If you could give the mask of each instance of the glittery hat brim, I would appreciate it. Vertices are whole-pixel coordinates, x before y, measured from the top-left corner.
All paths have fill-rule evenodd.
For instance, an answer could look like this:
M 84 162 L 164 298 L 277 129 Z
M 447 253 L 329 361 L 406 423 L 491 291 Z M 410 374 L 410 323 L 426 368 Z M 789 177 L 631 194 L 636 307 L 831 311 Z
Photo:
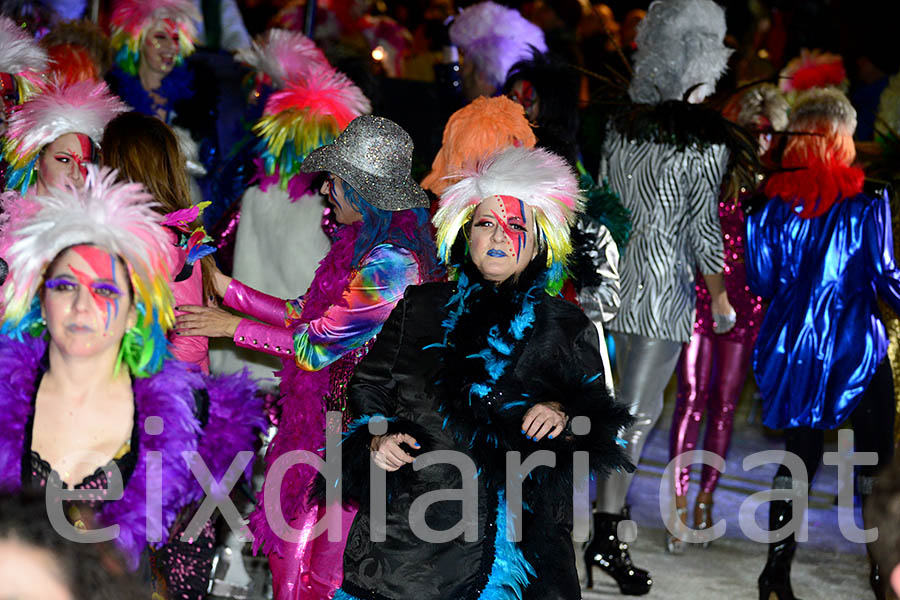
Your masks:
M 400 179 L 384 177 L 365 172 L 342 157 L 338 145 L 330 144 L 318 148 L 308 155 L 301 165 L 300 170 L 306 172 L 326 171 L 335 175 L 349 183 L 364 199 L 377 208 L 390 211 L 397 211 L 415 208 L 424 208 L 430 205 L 428 197 L 422 188 L 408 175 Z

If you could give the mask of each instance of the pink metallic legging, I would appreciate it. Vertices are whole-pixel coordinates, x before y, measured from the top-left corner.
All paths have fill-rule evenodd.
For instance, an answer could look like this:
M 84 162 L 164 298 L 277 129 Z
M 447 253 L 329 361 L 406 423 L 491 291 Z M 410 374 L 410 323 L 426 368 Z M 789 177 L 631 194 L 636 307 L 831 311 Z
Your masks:
M 733 428 L 734 411 L 749 367 L 753 344 L 730 341 L 715 335 L 703 335 L 695 333 L 683 349 L 678 368 L 678 394 L 670 435 L 670 460 L 675 459 L 675 494 L 681 496 L 687 495 L 690 477 L 690 464 L 681 464 L 680 454 L 696 449 L 701 422 L 706 411 L 707 419 L 704 449 L 726 458 Z M 720 475 L 719 471 L 708 465 L 702 467 L 701 488 L 703 492 L 713 493 Z

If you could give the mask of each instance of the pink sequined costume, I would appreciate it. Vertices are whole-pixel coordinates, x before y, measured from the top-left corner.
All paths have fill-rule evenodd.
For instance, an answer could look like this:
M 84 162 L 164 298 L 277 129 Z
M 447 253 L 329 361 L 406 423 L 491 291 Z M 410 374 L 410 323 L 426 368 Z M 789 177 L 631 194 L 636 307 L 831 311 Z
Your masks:
M 699 276 L 697 286 L 697 312 L 692 339 L 684 345 L 678 368 L 678 394 L 670 435 L 670 458 L 676 460 L 675 494 L 681 496 L 687 495 L 690 477 L 690 465 L 678 460 L 679 455 L 696 449 L 702 418 L 707 413 L 707 424 L 703 449 L 725 458 L 731 440 L 734 412 L 749 366 L 753 347 L 763 315 L 762 299 L 749 291 L 744 264 L 744 214 L 738 202 L 728 199 L 720 201 L 719 210 L 725 253 L 724 277 L 728 297 L 737 314 L 737 323 L 730 332 L 720 335 L 713 332 L 709 293 Z M 713 493 L 720 475 L 719 471 L 708 465 L 702 467 L 701 488 L 704 493 Z M 739 200 L 744 200 L 748 195 L 742 194 Z

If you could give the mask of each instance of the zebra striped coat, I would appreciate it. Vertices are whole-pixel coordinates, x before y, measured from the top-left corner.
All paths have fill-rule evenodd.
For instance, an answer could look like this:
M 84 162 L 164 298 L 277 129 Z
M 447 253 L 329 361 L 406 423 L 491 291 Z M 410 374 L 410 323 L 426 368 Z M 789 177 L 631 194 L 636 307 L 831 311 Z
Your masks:
M 704 150 L 694 145 L 681 150 L 673 145 L 648 141 L 628 140 L 613 128 L 607 134 L 600 171 L 631 213 L 633 228 L 629 243 L 620 261 L 621 307 L 615 318 L 608 325 L 609 330 L 680 342 L 689 342 L 693 329 L 695 310 L 695 272 L 712 274 L 723 271 L 722 233 L 718 213 L 720 186 L 728 163 L 729 151 L 724 145 L 709 145 Z

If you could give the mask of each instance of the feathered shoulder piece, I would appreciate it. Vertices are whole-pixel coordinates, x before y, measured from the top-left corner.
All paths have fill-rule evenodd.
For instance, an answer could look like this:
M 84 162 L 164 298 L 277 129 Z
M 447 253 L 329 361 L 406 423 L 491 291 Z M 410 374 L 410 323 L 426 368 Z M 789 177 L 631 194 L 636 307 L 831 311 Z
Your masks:
M 41 82 L 41 75 L 48 67 L 48 57 L 46 51 L 24 30 L 8 17 L 0 16 L 0 72 L 9 73 L 15 76 L 19 90 L 19 103 L 23 102 L 34 93 L 36 86 Z
M 197 25 L 202 19 L 200 13 L 191 0 L 116 0 L 110 20 L 111 44 L 117 64 L 128 74 L 136 76 L 140 62 L 140 50 L 145 34 L 157 21 L 164 20 L 171 23 L 179 39 L 179 55 L 175 63 L 180 64 L 184 57 L 193 52 L 197 34 Z
M 679 100 L 669 100 L 655 104 L 624 103 L 612 116 L 612 126 L 628 140 L 672 145 L 681 150 L 693 147 L 703 150 L 712 145 L 725 145 L 729 151 L 729 189 L 735 194 L 740 187 L 756 187 L 755 174 L 760 171 L 756 140 L 747 129 L 727 119 L 719 111 L 704 103 L 694 104 Z
M 9 232 L 11 242 L 6 257 L 10 272 L 5 288 L 6 309 L 2 326 L 2 332 L 20 337 L 23 332 L 32 332 L 40 317 L 37 289 L 46 267 L 60 252 L 73 245 L 88 244 L 95 245 L 122 258 L 128 268 L 138 310 L 139 347 L 130 349 L 134 354 L 122 357 L 135 375 L 142 376 L 158 371 L 167 353 L 165 331 L 172 327 L 174 319 L 168 262 L 169 234 L 161 225 L 162 217 L 154 211 L 153 197 L 139 184 L 128 182 L 116 183 L 116 171 L 89 165 L 84 188 L 51 188 L 48 195 L 33 198 L 37 208 L 32 215 L 23 219 L 16 230 Z
M 311 39 L 299 32 L 280 29 L 271 29 L 256 37 L 250 48 L 242 48 L 235 54 L 236 59 L 248 65 L 257 72 L 257 79 L 268 79 L 277 89 L 283 89 L 291 82 L 304 80 L 310 72 L 329 65 L 324 54 Z
M 278 174 L 282 188 L 286 189 L 291 178 L 297 175 L 301 164 L 308 154 L 321 146 L 332 143 L 348 124 L 358 116 L 371 112 L 371 104 L 359 88 L 347 77 L 326 64 L 314 67 L 302 81 L 293 82 L 284 89 L 272 94 L 267 101 L 263 115 L 253 128 L 260 138 L 259 149 L 266 175 Z
M 11 167 L 7 179 L 7 189 L 18 189 L 24 195 L 34 178 L 34 166 L 40 150 L 66 133 L 80 133 L 88 136 L 95 144 L 99 144 L 107 123 L 118 114 L 127 110 L 127 106 L 116 96 L 111 93 L 105 82 L 85 81 L 73 83 L 62 83 L 57 81 L 51 83 L 38 94 L 19 107 L 10 118 L 6 135 L 3 144 L 3 156 Z
M 511 196 L 520 200 L 534 211 L 539 236 L 543 236 L 547 246 L 547 267 L 551 270 L 547 289 L 553 289 L 562 278 L 566 261 L 572 249 L 569 228 L 583 207 L 584 199 L 573 171 L 563 158 L 543 149 L 512 147 L 501 151 L 478 164 L 475 168 L 464 171 L 460 180 L 445 190 L 433 222 L 437 230 L 438 254 L 445 263 L 449 263 L 451 249 L 462 227 L 469 221 L 476 206 L 485 198 L 496 195 Z

